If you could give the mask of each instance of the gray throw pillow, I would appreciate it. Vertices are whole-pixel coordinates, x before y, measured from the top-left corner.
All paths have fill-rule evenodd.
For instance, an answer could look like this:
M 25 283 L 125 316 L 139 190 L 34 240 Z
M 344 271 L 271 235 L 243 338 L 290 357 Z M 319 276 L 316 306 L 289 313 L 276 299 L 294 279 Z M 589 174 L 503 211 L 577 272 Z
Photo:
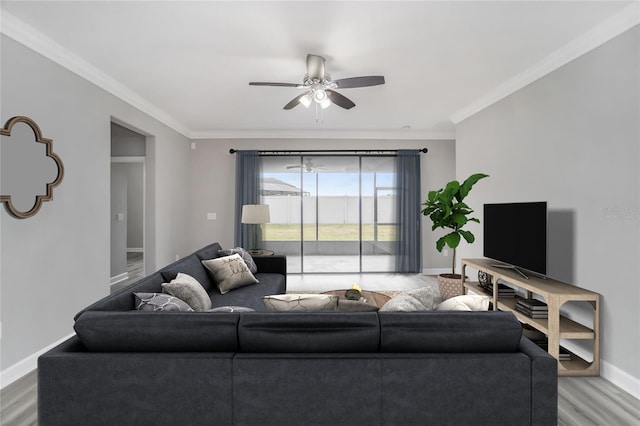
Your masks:
M 186 303 L 177 297 L 162 293 L 134 293 L 135 303 L 135 309 L 144 311 L 185 312 L 194 312 L 192 308 Z
M 241 247 L 237 247 L 232 249 L 222 249 L 218 251 L 218 255 L 223 256 L 229 256 L 233 254 L 239 254 L 245 263 L 252 274 L 257 274 L 257 266 L 251 255 L 248 251 Z
M 238 253 L 233 255 L 207 260 L 203 260 L 202 263 L 213 276 L 216 283 L 221 294 L 225 294 L 231 290 L 244 286 L 257 283 L 259 282 L 253 275 Z
M 427 311 L 434 310 L 439 300 L 439 292 L 435 288 L 428 286 L 418 288 L 401 293 L 390 300 L 379 310 L 382 311 L 397 311 L 401 312 L 422 311 Z
M 206 291 L 198 281 L 190 275 L 182 273 L 178 273 L 175 279 L 168 283 L 163 283 L 162 288 L 164 293 L 167 293 L 180 299 L 187 303 L 194 311 L 199 312 L 205 311 L 211 308 L 211 300 Z

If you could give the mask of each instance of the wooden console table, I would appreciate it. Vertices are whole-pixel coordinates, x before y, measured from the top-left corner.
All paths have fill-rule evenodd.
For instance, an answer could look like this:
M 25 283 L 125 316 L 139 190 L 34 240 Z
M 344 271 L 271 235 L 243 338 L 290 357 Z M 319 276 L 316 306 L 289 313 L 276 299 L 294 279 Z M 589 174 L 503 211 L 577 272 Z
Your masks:
M 513 312 L 520 321 L 529 325 L 548 336 L 548 353 L 558 360 L 558 375 L 563 376 L 599 376 L 600 340 L 600 319 L 599 294 L 585 289 L 552 279 L 545 279 L 533 276 L 526 280 L 513 270 L 498 268 L 494 266 L 497 262 L 489 259 L 462 259 L 462 265 L 463 287 L 476 293 L 491 296 L 494 310 L 501 310 Z M 510 285 L 526 291 L 526 297 L 530 299 L 535 295 L 540 296 L 548 307 L 548 318 L 533 318 L 516 311 L 517 296 L 513 298 L 498 298 L 498 280 Z M 593 361 L 589 362 L 572 353 L 570 361 L 560 361 L 560 339 L 588 339 L 593 341 Z M 564 303 L 577 301 L 589 303 L 593 308 L 593 326 L 586 326 L 561 315 L 560 309 Z M 466 274 L 467 267 L 484 272 L 492 276 L 493 288 L 493 295 L 479 285 L 479 283 L 468 281 Z

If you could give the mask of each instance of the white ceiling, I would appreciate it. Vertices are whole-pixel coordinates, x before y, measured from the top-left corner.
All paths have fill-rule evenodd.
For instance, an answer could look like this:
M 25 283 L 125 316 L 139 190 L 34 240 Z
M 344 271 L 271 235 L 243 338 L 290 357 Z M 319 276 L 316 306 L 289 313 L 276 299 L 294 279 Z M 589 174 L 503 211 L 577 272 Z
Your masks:
M 402 2 L 358 1 L 221 2 L 217 1 L 64 2 L 54 1 L 2 1 L 2 32 L 57 61 L 145 111 L 189 137 L 264 136 L 284 135 L 338 137 L 353 135 L 390 135 L 411 138 L 453 136 L 455 123 L 638 23 L 638 0 L 632 1 L 419 1 Z M 315 110 L 299 106 L 287 112 L 281 108 L 301 91 L 295 88 L 249 87 L 248 81 L 301 82 L 306 71 L 305 60 L 307 52 L 327 57 L 326 69 L 333 79 L 365 75 L 384 75 L 387 83 L 382 86 L 339 90 L 357 104 L 350 111 L 333 106 L 324 111 L 323 123 L 315 123 Z

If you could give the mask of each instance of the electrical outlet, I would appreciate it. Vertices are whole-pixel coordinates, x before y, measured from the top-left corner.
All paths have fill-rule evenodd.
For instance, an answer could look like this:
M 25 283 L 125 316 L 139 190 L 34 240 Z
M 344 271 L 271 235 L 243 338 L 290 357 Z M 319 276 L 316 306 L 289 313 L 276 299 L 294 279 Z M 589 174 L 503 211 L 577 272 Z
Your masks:
M 449 256 L 449 250 L 444 249 L 442 252 L 445 257 Z
M 217 214 L 215 213 L 207 213 L 207 220 L 216 220 L 217 216 Z
M 176 254 L 176 256 L 175 260 L 178 261 L 180 258 L 179 254 Z

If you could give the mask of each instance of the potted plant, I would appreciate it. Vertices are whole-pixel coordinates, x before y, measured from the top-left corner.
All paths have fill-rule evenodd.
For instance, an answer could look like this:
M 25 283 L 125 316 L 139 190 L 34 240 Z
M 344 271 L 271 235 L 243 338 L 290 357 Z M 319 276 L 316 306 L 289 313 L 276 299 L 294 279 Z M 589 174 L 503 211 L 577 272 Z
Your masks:
M 441 294 L 443 300 L 463 293 L 461 275 L 455 273 L 456 257 L 456 250 L 462 239 L 471 244 L 475 241 L 475 237 L 470 231 L 463 229 L 468 222 L 481 223 L 477 218 L 470 217 L 473 211 L 464 201 L 474 184 L 489 175 L 478 173 L 470 176 L 462 184 L 455 180 L 450 182 L 442 189 L 430 191 L 427 199 L 423 204 L 422 214 L 429 217 L 433 223 L 432 230 L 440 228 L 450 231 L 445 235 L 436 241 L 436 249 L 441 253 L 445 245 L 452 249 L 451 274 L 440 274 L 438 278 Z

